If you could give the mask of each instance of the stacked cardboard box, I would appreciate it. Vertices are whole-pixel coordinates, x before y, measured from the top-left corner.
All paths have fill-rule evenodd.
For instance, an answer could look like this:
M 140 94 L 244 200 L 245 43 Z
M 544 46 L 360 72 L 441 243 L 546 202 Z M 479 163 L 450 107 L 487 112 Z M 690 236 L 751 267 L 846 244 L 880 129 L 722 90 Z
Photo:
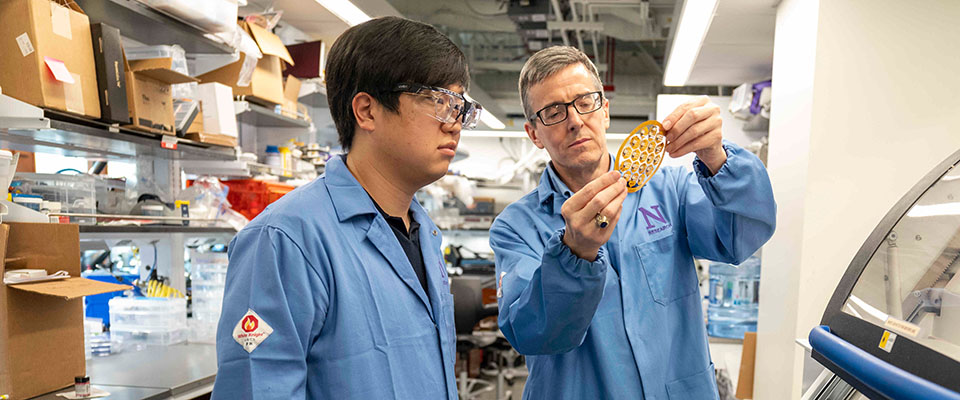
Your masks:
M 66 7 L 49 0 L 2 0 L 0 4 L 0 72 L 0 84 L 3 88 L 4 94 L 34 105 L 67 112 L 96 119 L 101 116 L 89 18 L 71 0 Z
M 240 87 L 239 83 L 247 55 L 242 54 L 239 60 L 233 63 L 202 75 L 198 77 L 203 82 L 218 82 L 232 87 L 235 96 L 243 96 L 246 100 L 256 102 L 271 108 L 284 104 L 283 69 L 282 61 L 292 65 L 294 62 L 279 37 L 257 25 L 240 22 L 240 26 L 255 40 L 263 55 L 254 68 L 248 85 Z
M 160 134 L 175 135 L 175 118 L 171 88 L 172 84 L 196 82 L 196 79 L 172 70 L 173 59 L 169 58 L 156 58 L 154 59 L 135 60 L 128 63 L 126 72 L 128 105 L 132 123 L 131 128 Z

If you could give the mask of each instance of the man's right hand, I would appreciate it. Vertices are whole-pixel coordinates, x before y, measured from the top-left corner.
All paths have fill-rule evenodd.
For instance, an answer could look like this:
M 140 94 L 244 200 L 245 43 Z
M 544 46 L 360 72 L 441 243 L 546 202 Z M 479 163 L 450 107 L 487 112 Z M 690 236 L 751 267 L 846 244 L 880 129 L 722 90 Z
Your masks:
M 606 173 L 590 182 L 563 203 L 561 213 L 566 225 L 565 233 L 562 241 L 571 249 L 572 253 L 581 258 L 592 262 L 596 260 L 599 249 L 609 240 L 620 217 L 623 202 L 627 195 L 626 182 L 620 175 L 619 171 L 614 170 Z M 595 221 L 598 213 L 606 217 L 610 223 L 604 228 L 600 228 Z

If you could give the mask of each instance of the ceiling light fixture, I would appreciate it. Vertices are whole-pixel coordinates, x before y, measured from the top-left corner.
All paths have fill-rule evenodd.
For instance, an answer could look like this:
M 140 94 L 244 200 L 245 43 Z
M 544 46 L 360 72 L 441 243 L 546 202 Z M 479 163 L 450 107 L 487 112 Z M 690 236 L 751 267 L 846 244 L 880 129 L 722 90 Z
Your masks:
M 314 0 L 324 7 L 351 27 L 367 21 L 371 19 L 370 17 L 351 2 L 347 0 Z
M 506 125 L 497 118 L 491 113 L 486 110 L 482 110 L 480 116 L 480 122 L 484 123 L 488 127 L 492 129 L 499 130 L 505 129 Z
M 676 31 L 664 73 L 663 86 L 684 86 L 690 75 L 717 7 L 718 0 L 685 0 L 682 12 Z

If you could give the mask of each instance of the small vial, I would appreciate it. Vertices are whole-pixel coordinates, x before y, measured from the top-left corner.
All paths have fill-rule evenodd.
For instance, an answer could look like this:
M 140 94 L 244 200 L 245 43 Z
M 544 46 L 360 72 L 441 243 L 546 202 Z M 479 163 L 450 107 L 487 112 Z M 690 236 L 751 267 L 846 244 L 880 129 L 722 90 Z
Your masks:
M 78 397 L 89 397 L 91 394 L 90 378 L 87 376 L 76 376 L 75 379 L 75 395 Z

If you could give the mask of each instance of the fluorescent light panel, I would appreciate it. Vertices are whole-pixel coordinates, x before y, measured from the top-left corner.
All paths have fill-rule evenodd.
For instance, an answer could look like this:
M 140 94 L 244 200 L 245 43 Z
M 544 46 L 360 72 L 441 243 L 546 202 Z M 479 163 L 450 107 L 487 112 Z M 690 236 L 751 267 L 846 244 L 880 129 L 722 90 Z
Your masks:
M 668 86 L 684 86 L 688 80 L 694 64 L 699 53 L 705 36 L 717 7 L 718 0 L 685 0 L 682 13 L 670 51 L 670 55 L 664 73 L 663 85 Z
M 506 128 L 505 124 L 498 119 L 491 113 L 486 110 L 482 110 L 480 116 L 480 122 L 484 123 L 489 128 L 497 130 L 501 130 Z
M 316 2 L 327 9 L 351 27 L 367 21 L 372 18 L 365 13 L 348 0 L 316 0 Z

